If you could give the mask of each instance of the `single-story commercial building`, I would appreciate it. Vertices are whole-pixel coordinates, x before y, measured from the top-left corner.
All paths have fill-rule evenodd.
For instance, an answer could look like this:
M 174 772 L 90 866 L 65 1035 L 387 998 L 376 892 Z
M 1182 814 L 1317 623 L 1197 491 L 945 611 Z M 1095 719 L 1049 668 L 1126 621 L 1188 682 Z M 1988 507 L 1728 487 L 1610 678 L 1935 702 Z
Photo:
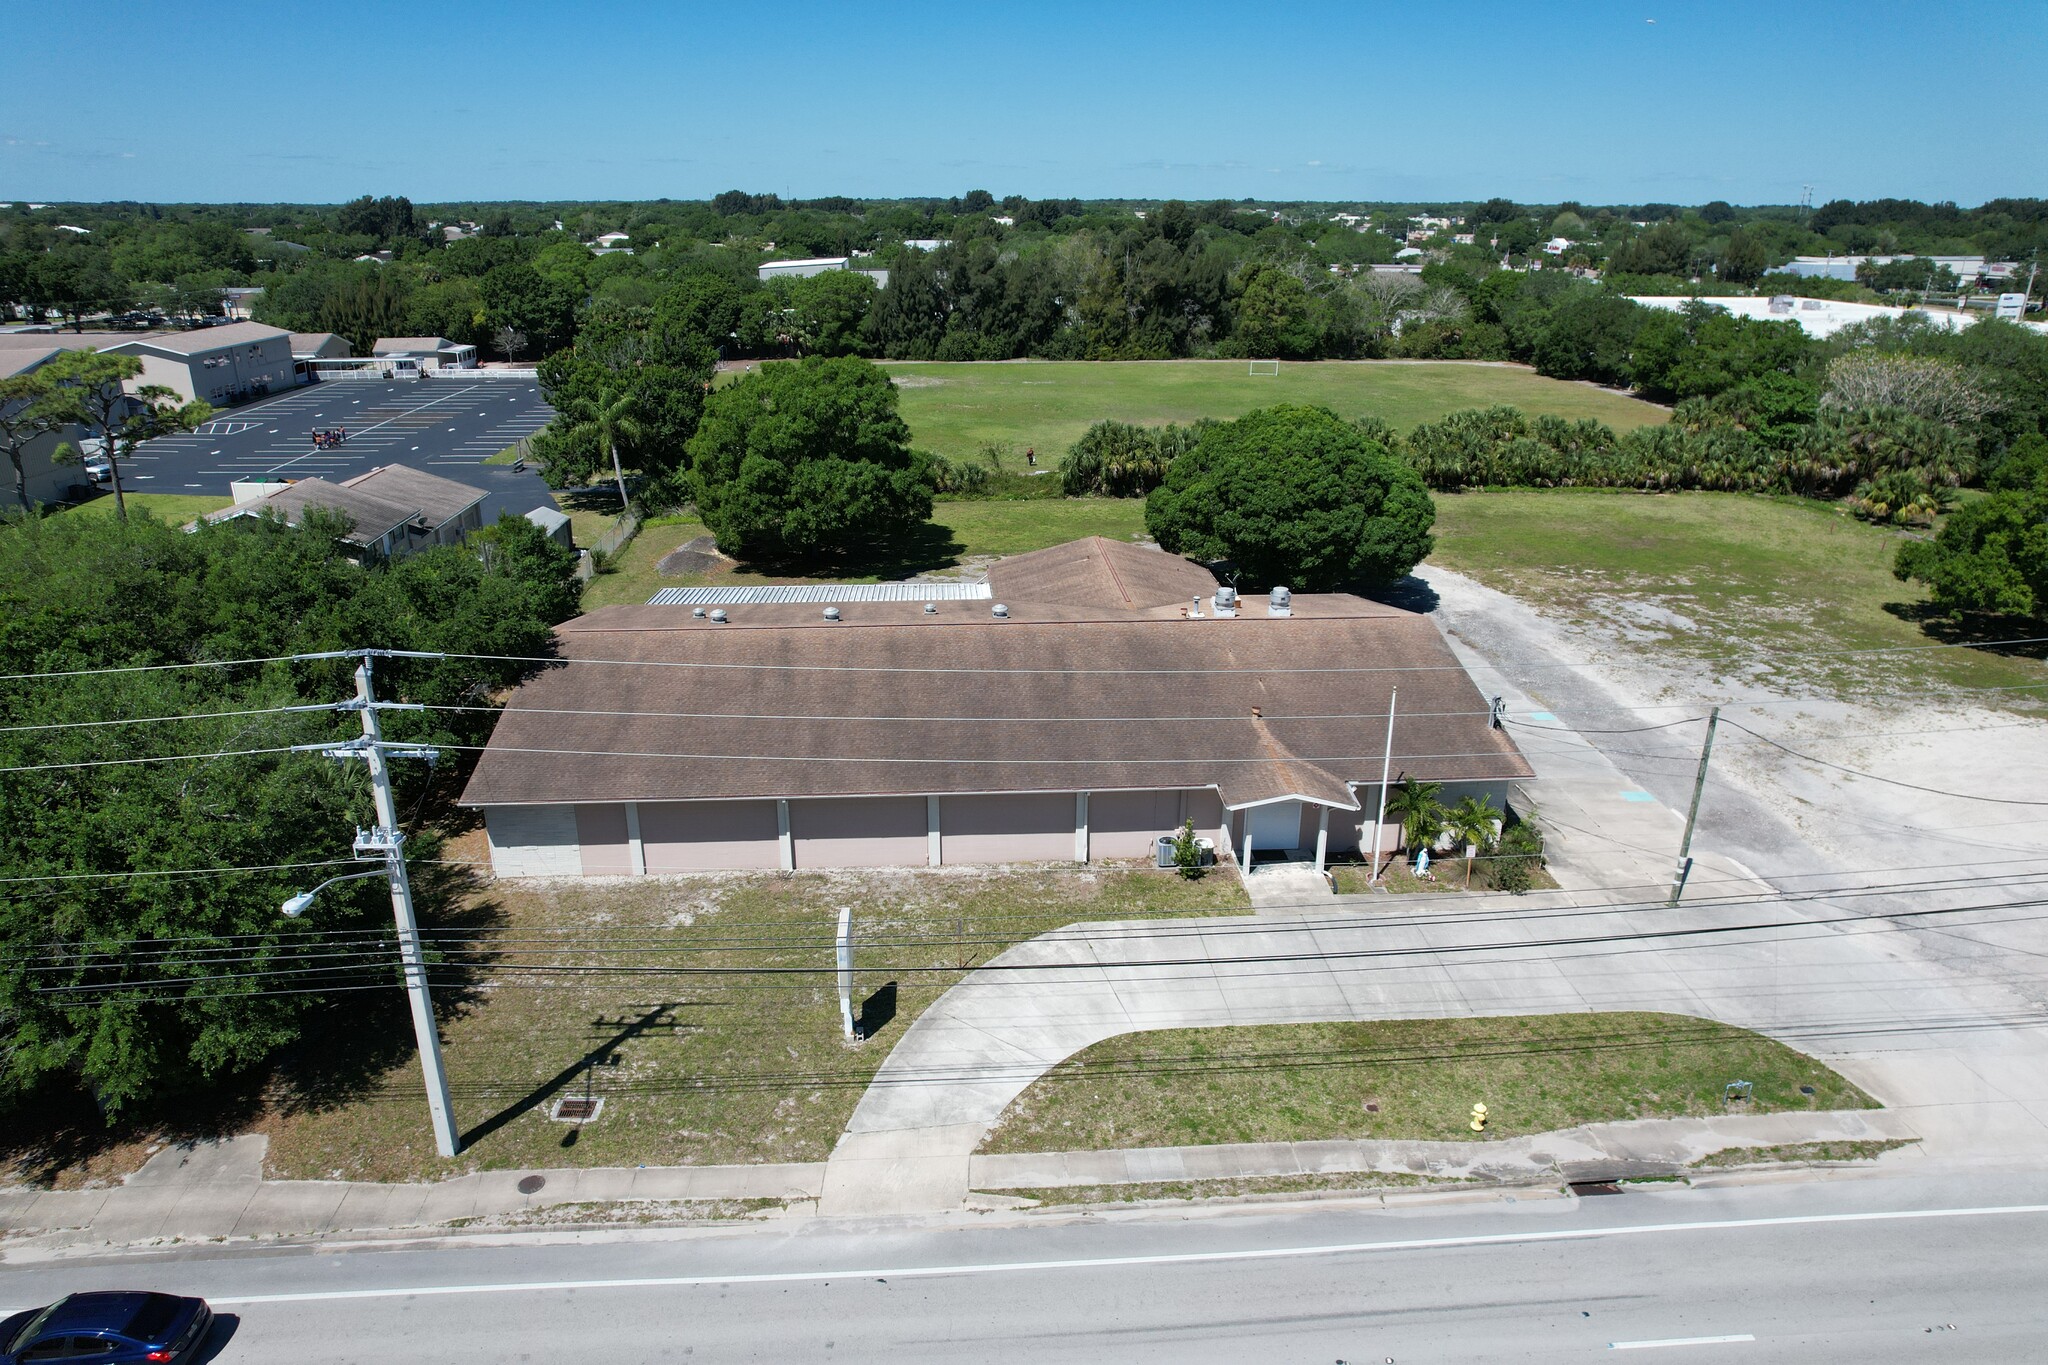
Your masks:
M 310 507 L 345 513 L 354 524 L 346 539 L 369 557 L 392 558 L 436 545 L 457 543 L 482 524 L 481 505 L 489 495 L 483 490 L 403 466 L 384 466 L 335 484 L 317 477 L 294 480 L 255 480 L 233 484 L 235 505 L 204 517 L 210 523 L 274 512 L 291 525 L 298 525 Z
M 785 869 L 1147 858 L 1185 820 L 1245 864 L 1274 855 L 1317 859 L 1372 847 L 1392 709 L 1392 773 L 1445 783 L 1445 799 L 1480 793 L 1504 810 L 1510 785 L 1532 772 L 1428 617 L 1348 594 L 1237 601 L 1206 569 L 1161 551 L 1095 538 L 999 561 L 984 585 L 892 584 L 669 591 L 656 604 L 602 608 L 556 628 L 562 665 L 537 674 L 511 697 L 461 799 L 485 815 L 494 870 L 504 876 L 636 875 L 726 869 Z M 1378 832 L 1383 853 L 1399 842 L 1391 826 Z
M 443 337 L 385 337 L 373 343 L 372 356 L 391 361 L 398 370 L 427 372 L 445 369 L 472 369 L 476 367 L 476 349 L 474 345 L 455 343 Z
M 849 268 L 851 258 L 843 256 L 833 257 L 782 260 L 763 263 L 757 269 L 758 278 L 763 281 L 778 278 L 804 278 L 835 270 L 845 270 Z

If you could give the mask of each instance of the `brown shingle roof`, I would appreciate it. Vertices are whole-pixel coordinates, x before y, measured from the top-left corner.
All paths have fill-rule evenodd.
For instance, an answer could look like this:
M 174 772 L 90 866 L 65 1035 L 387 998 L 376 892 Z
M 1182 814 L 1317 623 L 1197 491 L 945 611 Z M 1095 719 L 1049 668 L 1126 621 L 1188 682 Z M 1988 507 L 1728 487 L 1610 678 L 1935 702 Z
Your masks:
M 355 524 L 346 539 L 358 544 L 372 545 L 396 528 L 418 519 L 429 529 L 441 526 L 487 496 L 483 490 L 398 465 L 372 470 L 338 484 L 315 477 L 303 478 L 259 499 L 207 515 L 209 522 L 276 511 L 295 526 L 309 507 L 322 507 L 347 514 Z
M 1231 806 L 1294 795 L 1352 807 L 1345 781 L 1378 783 L 1390 689 L 1400 686 L 1394 768 L 1430 780 L 1518 779 L 1531 772 L 1505 733 L 1489 726 L 1487 706 L 1429 619 L 1351 597 L 1305 599 L 1313 614 L 1190 620 L 1152 614 L 1015 603 L 1010 620 L 993 619 L 986 603 L 881 603 L 842 607 L 843 621 L 828 624 L 816 606 L 746 606 L 721 625 L 681 607 L 608 608 L 557 628 L 561 656 L 586 662 L 547 669 L 520 688 L 503 714 L 462 798 L 467 805 L 938 793 L 1217 788 Z
M 1129 610 L 1185 605 L 1216 588 L 1216 580 L 1208 571 L 1183 558 L 1158 550 L 1100 537 L 1091 537 L 1004 559 L 989 567 L 989 582 L 997 600 L 1093 606 Z

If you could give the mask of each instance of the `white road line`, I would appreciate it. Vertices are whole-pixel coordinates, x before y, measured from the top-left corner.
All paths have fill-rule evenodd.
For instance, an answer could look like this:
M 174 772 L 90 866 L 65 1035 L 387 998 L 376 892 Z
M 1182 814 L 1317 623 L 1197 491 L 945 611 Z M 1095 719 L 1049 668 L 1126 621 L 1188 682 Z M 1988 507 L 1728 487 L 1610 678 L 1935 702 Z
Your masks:
M 1020 1262 L 683 1276 L 425 1286 L 232 1296 L 206 1296 L 211 1304 L 233 1306 L 400 1298 L 609 1289 L 668 1288 L 903 1278 L 926 1278 L 1128 1267 L 1210 1264 L 1469 1247 L 1524 1245 L 1678 1233 L 1729 1231 L 1781 1227 L 2048 1214 L 2048 1204 L 1811 1215 L 1688 1223 L 1656 1224 L 1263 1249 Z
M 1729 1335 L 1620 1342 L 1609 1342 L 1610 1349 L 1619 1350 L 1646 1349 L 1703 1345 L 1754 1342 L 1755 1336 L 1748 1334 Z

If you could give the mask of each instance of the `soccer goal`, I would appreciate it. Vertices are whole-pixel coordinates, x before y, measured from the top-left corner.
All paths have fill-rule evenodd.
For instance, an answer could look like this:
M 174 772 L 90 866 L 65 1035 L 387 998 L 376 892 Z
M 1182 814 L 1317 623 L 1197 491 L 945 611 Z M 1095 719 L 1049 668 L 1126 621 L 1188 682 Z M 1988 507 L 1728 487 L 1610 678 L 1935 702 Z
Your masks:
M 1278 376 L 1280 363 L 1277 359 L 1267 360 L 1259 360 L 1255 359 L 1248 362 L 1249 366 L 1248 372 L 1250 376 Z

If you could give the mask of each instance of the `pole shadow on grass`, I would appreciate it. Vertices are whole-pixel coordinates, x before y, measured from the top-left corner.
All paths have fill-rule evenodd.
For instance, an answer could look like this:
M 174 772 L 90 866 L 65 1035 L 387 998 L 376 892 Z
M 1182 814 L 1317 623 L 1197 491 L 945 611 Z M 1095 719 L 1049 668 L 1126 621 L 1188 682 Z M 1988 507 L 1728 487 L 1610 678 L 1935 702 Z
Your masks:
M 578 1077 L 593 1078 L 596 1067 L 617 1064 L 619 1048 L 631 1040 L 653 1031 L 674 1031 L 684 1026 L 672 1015 L 684 1002 L 665 1002 L 654 1006 L 638 1018 L 614 1021 L 601 1018 L 593 1021 L 593 1028 L 617 1028 L 585 1054 L 485 1121 L 463 1134 L 461 1141 L 464 1148 L 471 1147 L 528 1112 L 544 1105 Z

